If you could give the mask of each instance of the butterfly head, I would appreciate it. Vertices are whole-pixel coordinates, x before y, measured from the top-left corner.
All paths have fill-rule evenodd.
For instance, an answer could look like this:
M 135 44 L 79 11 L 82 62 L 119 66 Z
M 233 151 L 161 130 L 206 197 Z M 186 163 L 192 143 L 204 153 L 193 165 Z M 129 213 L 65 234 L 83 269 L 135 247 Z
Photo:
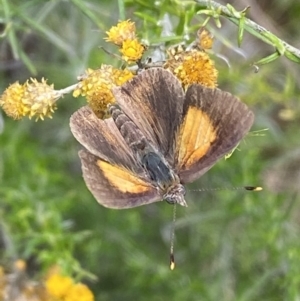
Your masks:
M 187 204 L 184 197 L 186 192 L 186 191 L 183 185 L 181 184 L 177 184 L 172 186 L 171 186 L 169 190 L 167 191 L 163 197 L 163 199 L 167 201 L 170 204 L 179 204 L 179 205 L 187 207 Z

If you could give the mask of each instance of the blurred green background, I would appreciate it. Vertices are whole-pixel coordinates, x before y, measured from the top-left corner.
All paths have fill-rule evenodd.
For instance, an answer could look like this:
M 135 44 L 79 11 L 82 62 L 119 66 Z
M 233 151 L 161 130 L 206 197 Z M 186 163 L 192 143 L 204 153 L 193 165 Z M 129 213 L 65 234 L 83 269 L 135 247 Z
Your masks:
M 232 189 L 206 192 L 189 192 L 186 199 L 190 207 L 177 209 L 175 244 L 176 269 L 169 271 L 170 230 L 172 225 L 172 207 L 164 202 L 129 210 L 111 210 L 100 207 L 87 189 L 82 179 L 79 159 L 77 153 L 80 147 L 71 134 L 69 128 L 69 116 L 84 104 L 84 99 L 75 99 L 70 95 L 59 101 L 57 110 L 52 119 L 36 122 L 32 120 L 13 121 L 0 111 L 0 264 L 5 265 L 20 257 L 28 262 L 28 274 L 36 279 L 55 264 L 59 264 L 66 273 L 85 282 L 94 292 L 96 300 L 237 300 L 241 301 L 260 300 L 300 300 L 300 148 L 299 139 L 300 107 L 299 96 L 300 78 L 299 65 L 282 58 L 263 66 L 256 74 L 251 64 L 272 53 L 274 49 L 246 32 L 241 48 L 237 47 L 237 27 L 222 17 L 222 29 L 217 29 L 212 20 L 208 28 L 215 34 L 215 40 L 212 57 L 219 72 L 219 87 L 238 96 L 255 111 L 256 121 L 253 130 L 258 133 L 250 133 L 228 160 L 222 160 L 188 189 L 231 187 L 250 185 L 264 186 L 263 192 L 250 192 Z M 191 39 L 198 26 L 206 17 L 195 14 L 199 7 L 190 8 L 188 1 L 108 1 L 101 0 L 39 1 L 1 0 L 0 5 L 0 94 L 10 84 L 18 80 L 22 83 L 30 77 L 45 78 L 59 89 L 75 83 L 77 77 L 88 67 L 95 69 L 103 63 L 121 66 L 120 62 L 99 49 L 100 45 L 117 54 L 117 50 L 104 42 L 105 31 L 122 18 L 135 20 L 140 37 L 154 44 L 160 41 L 162 26 L 170 26 L 176 44 L 189 35 Z M 238 11 L 250 4 L 247 16 L 299 49 L 299 25 L 300 3 L 292 0 L 239 1 L 229 1 Z

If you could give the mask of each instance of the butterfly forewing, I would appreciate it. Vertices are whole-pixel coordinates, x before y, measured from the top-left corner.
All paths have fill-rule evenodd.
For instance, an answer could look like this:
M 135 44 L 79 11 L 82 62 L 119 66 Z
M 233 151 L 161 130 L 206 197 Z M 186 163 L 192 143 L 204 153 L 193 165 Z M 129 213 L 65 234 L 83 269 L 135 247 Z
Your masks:
M 99 119 L 88 106 L 81 108 L 71 116 L 70 123 L 70 127 L 73 134 L 80 144 L 81 144 L 90 152 L 96 156 L 113 164 L 116 164 L 127 168 L 138 173 L 144 171 L 139 163 L 135 158 L 134 155 L 118 130 L 114 122 L 111 118 L 104 120 Z
M 193 84 L 187 91 L 183 108 L 183 116 L 181 126 L 177 133 L 176 150 L 176 168 L 183 183 L 191 182 L 198 178 L 216 163 L 216 161 L 222 157 L 235 147 L 246 134 L 249 130 L 254 120 L 254 115 L 240 100 L 229 93 L 216 89 L 212 89 Z
M 174 162 L 174 142 L 177 129 L 181 121 L 182 112 L 184 97 L 184 93 L 180 83 L 170 72 L 160 68 L 153 68 L 144 71 L 127 83 L 120 87 L 114 89 L 114 94 L 119 105 L 124 112 L 138 127 L 142 131 L 149 142 L 156 147 L 161 154 L 172 165 Z

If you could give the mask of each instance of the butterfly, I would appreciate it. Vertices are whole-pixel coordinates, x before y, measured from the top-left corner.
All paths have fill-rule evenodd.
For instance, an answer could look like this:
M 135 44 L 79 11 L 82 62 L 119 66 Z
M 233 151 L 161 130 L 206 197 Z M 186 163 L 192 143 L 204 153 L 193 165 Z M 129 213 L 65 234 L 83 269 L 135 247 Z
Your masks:
M 122 86 L 113 89 L 117 105 L 112 105 L 110 109 L 111 117 L 103 120 L 99 119 L 88 106 L 81 108 L 72 115 L 70 121 L 70 127 L 74 136 L 84 148 L 79 153 L 82 166 L 83 177 L 88 188 L 99 203 L 108 208 L 121 209 L 130 208 L 164 200 L 172 204 L 178 204 L 186 206 L 184 185 L 197 179 L 205 173 L 221 158 L 235 148 L 251 128 L 254 120 L 254 113 L 236 97 L 219 89 L 212 89 L 196 84 L 189 86 L 185 92 L 180 82 L 172 73 L 162 68 L 150 68 L 141 72 Z

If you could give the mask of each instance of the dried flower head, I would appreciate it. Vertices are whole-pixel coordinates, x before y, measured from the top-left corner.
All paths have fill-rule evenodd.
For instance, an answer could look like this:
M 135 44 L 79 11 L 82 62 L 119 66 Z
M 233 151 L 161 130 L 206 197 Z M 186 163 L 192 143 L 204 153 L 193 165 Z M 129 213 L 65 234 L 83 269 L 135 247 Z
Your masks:
M 196 40 L 197 46 L 199 49 L 204 50 L 211 49 L 213 45 L 213 36 L 208 30 L 203 27 L 202 27 L 198 30 L 197 34 L 197 38 Z
M 31 280 L 26 273 L 26 263 L 23 259 L 19 259 L 14 262 L 12 266 L 5 271 L 0 265 L 0 300 L 24 300 L 48 301 L 52 300 L 48 294 L 44 286 L 41 282 L 35 280 Z
M 41 119 L 43 120 L 45 116 L 52 118 L 51 114 L 53 113 L 56 108 L 56 103 L 57 99 L 63 95 L 57 91 L 55 91 L 53 85 L 48 85 L 46 80 L 43 78 L 41 82 L 31 78 L 29 82 L 27 80 L 25 84 L 21 85 L 17 82 L 11 85 L 5 90 L 0 99 L 0 104 L 7 115 L 15 119 L 20 119 L 25 116 L 27 116 L 31 119 L 34 115 L 36 118 L 36 120 Z
M 27 114 L 28 110 L 28 108 L 23 104 L 22 99 L 23 101 L 25 87 L 17 82 L 15 82 L 7 88 L 1 96 L 0 100 L 0 104 L 6 114 L 14 119 L 20 119 Z
M 115 100 L 112 91 L 113 87 L 121 85 L 130 79 L 134 76 L 128 69 L 120 70 L 108 65 L 102 65 L 101 68 L 96 70 L 88 69 L 82 79 L 78 84 L 76 89 L 74 91 L 72 96 L 77 97 L 80 95 L 85 96 L 89 105 L 95 114 L 101 119 L 107 117 L 107 110 L 109 105 L 115 102 Z
M 111 42 L 119 46 L 121 46 L 124 41 L 128 40 L 132 40 L 136 39 L 136 32 L 135 23 L 130 21 L 131 20 L 128 20 L 124 21 L 120 21 L 116 26 L 110 27 L 112 28 L 108 31 L 106 33 L 108 37 L 104 39 L 108 42 Z
M 20 271 L 25 271 L 27 266 L 26 262 L 24 260 L 20 259 L 19 259 L 15 261 L 14 264 L 15 269 L 19 270 Z
M 5 288 L 7 284 L 7 280 L 5 276 L 5 272 L 3 267 L 1 265 L 0 268 L 0 300 L 4 300 L 4 298 Z

